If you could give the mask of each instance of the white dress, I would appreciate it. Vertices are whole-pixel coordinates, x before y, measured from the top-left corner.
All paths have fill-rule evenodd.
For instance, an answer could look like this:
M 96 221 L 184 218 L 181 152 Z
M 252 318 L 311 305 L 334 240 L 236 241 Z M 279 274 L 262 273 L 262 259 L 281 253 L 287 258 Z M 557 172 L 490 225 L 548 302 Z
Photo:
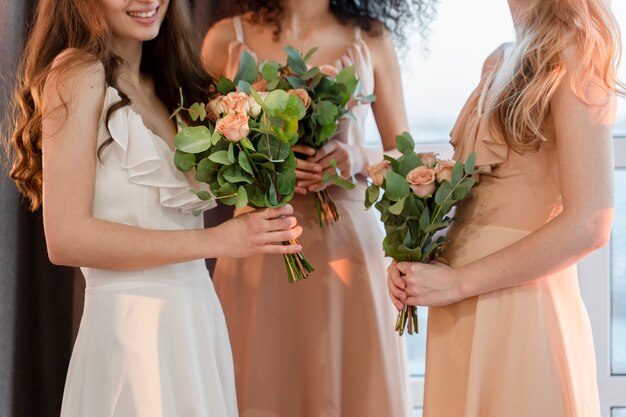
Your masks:
M 85 307 L 66 382 L 61 417 L 237 417 L 237 408 L 232 357 L 224 316 L 204 261 L 200 260 L 135 271 L 117 271 L 88 268 L 81 268 L 86 280 Z M 143 123 L 140 116 L 127 106 L 113 113 L 106 129 L 105 116 L 107 108 L 120 99 L 117 90 L 108 86 L 98 137 L 98 146 L 111 137 L 114 141 L 106 146 L 97 165 L 93 211 L 95 217 L 118 223 L 149 229 L 169 230 L 203 228 L 202 217 L 196 217 L 191 212 L 210 208 L 211 204 L 198 199 L 185 175 L 178 171 L 173 164 L 173 153 L 165 142 L 151 132 Z

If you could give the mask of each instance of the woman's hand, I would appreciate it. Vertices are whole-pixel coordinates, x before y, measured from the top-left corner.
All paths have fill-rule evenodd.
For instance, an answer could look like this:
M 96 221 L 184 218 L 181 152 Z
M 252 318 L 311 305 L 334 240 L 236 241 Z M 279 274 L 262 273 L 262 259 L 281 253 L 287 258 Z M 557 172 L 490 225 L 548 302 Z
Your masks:
M 463 300 L 458 270 L 436 261 L 430 264 L 402 262 L 393 264 L 388 268 L 388 283 L 390 296 L 395 306 L 400 310 L 403 305 L 426 306 L 444 306 Z
M 331 161 L 335 161 L 342 177 L 349 178 L 355 174 L 361 172 L 365 164 L 364 158 L 360 149 L 354 146 L 336 140 L 332 140 L 318 150 L 316 155 L 308 159 L 309 161 L 318 164 L 321 168 L 321 172 L 320 181 L 303 184 L 308 187 L 308 191 L 315 192 L 325 189 L 327 185 L 321 183 L 321 177 L 325 174 L 336 174 L 336 168 L 331 165 Z
M 403 309 L 406 303 L 407 295 L 405 291 L 406 285 L 403 279 L 402 279 L 400 271 L 398 270 L 396 261 L 394 260 L 388 268 L 387 270 L 388 274 L 387 279 L 389 295 L 394 306 L 400 311 Z
M 322 179 L 322 168 L 319 164 L 309 160 L 316 155 L 316 150 L 310 146 L 302 145 L 296 145 L 292 147 L 293 152 L 309 156 L 308 160 L 296 158 L 297 163 L 296 168 L 296 184 L 295 191 L 297 194 L 306 195 L 308 191 L 307 188 L 310 184 L 320 183 Z
M 257 254 L 295 254 L 302 250 L 301 245 L 282 245 L 281 242 L 296 239 L 302 232 L 302 227 L 297 226 L 297 221 L 293 214 L 293 208 L 290 204 L 282 207 L 255 210 L 238 216 L 216 227 L 217 237 L 221 236 L 221 240 L 212 242 L 212 244 L 219 244 L 222 248 L 220 256 L 231 257 L 244 257 Z

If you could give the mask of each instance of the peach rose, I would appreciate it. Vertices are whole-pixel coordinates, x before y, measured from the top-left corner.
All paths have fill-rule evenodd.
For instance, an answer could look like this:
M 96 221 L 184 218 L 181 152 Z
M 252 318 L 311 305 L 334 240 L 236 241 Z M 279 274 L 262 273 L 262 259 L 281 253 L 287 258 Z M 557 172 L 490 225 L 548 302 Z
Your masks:
M 373 184 L 380 187 L 383 183 L 386 173 L 391 170 L 391 162 L 387 160 L 384 160 L 380 162 L 371 166 L 367 170 L 370 176 Z
M 311 101 L 310 97 L 308 93 L 305 89 L 292 89 L 287 91 L 288 93 L 296 96 L 300 98 L 304 105 L 305 109 L 307 109 L 310 105 Z
M 248 123 L 249 117 L 244 114 L 228 114 L 216 122 L 216 130 L 230 141 L 237 142 L 247 137 L 249 133 L 249 128 Z
M 426 166 L 421 166 L 414 169 L 407 174 L 406 178 L 412 190 L 420 198 L 431 196 L 435 190 L 436 186 L 435 182 L 436 176 L 435 170 Z
M 430 152 L 426 153 L 417 153 L 418 156 L 424 165 L 430 168 L 434 168 L 436 166 L 437 162 L 437 154 L 433 152 Z
M 324 64 L 318 67 L 321 73 L 328 77 L 333 78 L 337 76 L 338 72 L 337 68 L 335 66 L 327 64 Z
M 437 165 L 435 169 L 436 173 L 436 180 L 439 182 L 446 180 L 450 182 L 452 179 L 452 174 L 453 168 L 456 162 L 452 160 L 437 160 Z
M 226 114 L 228 110 L 223 100 L 225 96 L 220 96 L 209 101 L 205 107 L 208 116 L 212 121 L 216 121 L 221 115 Z
M 223 102 L 227 109 L 229 114 L 247 114 L 249 109 L 248 104 L 248 94 L 241 92 L 232 92 L 227 95 L 223 97 Z

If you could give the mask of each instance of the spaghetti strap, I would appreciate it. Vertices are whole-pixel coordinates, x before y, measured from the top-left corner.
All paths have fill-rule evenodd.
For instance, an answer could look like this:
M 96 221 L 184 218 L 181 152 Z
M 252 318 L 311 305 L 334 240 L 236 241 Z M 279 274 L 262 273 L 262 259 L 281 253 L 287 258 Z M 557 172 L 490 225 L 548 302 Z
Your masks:
M 361 40 L 361 27 L 359 26 L 355 26 L 354 31 L 354 37 L 355 41 Z
M 241 16 L 236 16 L 231 20 L 233 20 L 233 24 L 236 35 L 236 39 L 243 44 L 244 42 L 244 33 L 243 26 L 241 18 Z

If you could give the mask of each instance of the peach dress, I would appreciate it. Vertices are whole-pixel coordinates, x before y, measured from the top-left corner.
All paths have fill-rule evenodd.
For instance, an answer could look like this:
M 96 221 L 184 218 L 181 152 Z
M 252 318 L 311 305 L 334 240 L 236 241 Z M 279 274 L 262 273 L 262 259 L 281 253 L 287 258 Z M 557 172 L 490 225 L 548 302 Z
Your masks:
M 528 283 L 470 298 L 449 306 L 430 309 L 427 344 L 424 417 L 600 417 L 596 380 L 595 359 L 590 323 L 580 294 L 576 265 Z M 486 71 L 480 84 L 466 103 L 451 134 L 455 160 L 465 160 L 473 150 L 477 152 L 477 165 L 485 171 L 475 189 L 473 198 L 459 208 L 458 216 L 464 219 L 464 223 L 455 224 L 449 232 L 452 242 L 444 254 L 445 261 L 454 266 L 462 266 L 495 252 L 525 237 L 557 216 L 562 210 L 557 153 L 554 132 L 549 132 L 549 140 L 542 144 L 538 152 L 521 155 L 511 150 L 503 140 L 490 132 L 487 118 L 482 113 L 483 104 L 498 67 L 505 57 L 501 53 L 497 65 Z
M 320 229 L 311 195 L 295 197 L 292 202 L 298 222 L 304 229 L 301 239 L 306 256 L 316 268 L 307 280 L 293 284 L 288 283 L 282 256 L 261 255 L 240 259 L 223 258 L 218 260 L 214 276 L 215 287 L 225 312 L 234 356 L 236 383 L 240 415 L 244 417 L 407 417 L 411 415 L 411 403 L 408 393 L 408 374 L 404 344 L 393 331 L 396 313 L 388 298 L 386 286 L 386 264 L 381 245 L 383 237 L 375 212 L 364 210 L 364 191 L 361 187 L 349 192 L 333 187 L 331 191 L 341 216 L 339 223 Z M 338 69 L 355 64 L 365 94 L 373 93 L 374 88 L 373 68 L 368 48 L 357 29 L 354 44 L 336 64 Z M 336 139 L 363 147 L 364 123 L 368 107 L 359 105 L 351 109 L 359 122 L 342 120 Z M 232 77 L 237 69 L 241 52 L 246 48 L 240 19 L 234 18 L 237 40 L 232 42 L 228 51 L 230 59 L 227 75 Z

